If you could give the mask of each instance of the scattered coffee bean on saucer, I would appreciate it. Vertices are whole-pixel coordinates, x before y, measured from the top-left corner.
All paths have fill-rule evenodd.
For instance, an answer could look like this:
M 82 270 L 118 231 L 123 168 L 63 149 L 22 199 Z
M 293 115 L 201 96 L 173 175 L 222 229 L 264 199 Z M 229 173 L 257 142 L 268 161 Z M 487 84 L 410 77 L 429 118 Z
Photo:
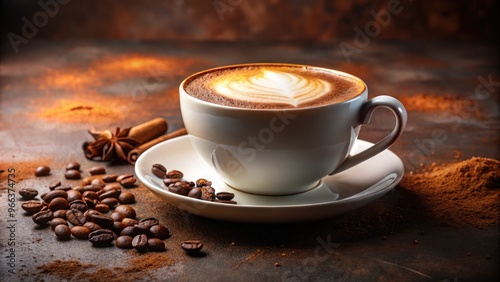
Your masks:
M 238 204 L 233 199 L 235 195 L 229 192 L 218 192 L 218 194 L 212 186 L 212 182 L 204 178 L 200 178 L 193 182 L 183 179 L 184 173 L 178 170 L 171 170 L 167 172 L 167 170 L 164 165 L 156 163 L 158 164 L 153 164 L 151 170 L 153 174 L 159 178 L 162 178 L 163 183 L 168 191 L 176 194 L 206 201 L 211 201 L 226 204 Z
M 234 198 L 234 194 L 229 192 L 220 192 L 216 194 L 216 198 L 220 200 L 227 201 L 229 201 L 233 199 Z
M 163 179 L 163 178 L 167 178 L 167 169 L 161 164 L 154 164 L 152 167 L 152 173 L 156 176 Z

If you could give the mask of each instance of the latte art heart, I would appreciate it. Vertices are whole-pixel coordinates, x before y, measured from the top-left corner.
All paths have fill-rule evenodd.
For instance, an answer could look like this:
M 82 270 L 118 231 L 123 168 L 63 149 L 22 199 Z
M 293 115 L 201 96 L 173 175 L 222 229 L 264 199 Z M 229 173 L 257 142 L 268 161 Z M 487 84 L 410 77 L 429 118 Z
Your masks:
M 306 78 L 296 73 L 292 73 L 275 70 L 258 69 L 253 71 L 248 71 L 242 74 L 221 76 L 212 81 L 212 87 L 221 95 L 225 96 L 230 99 L 234 99 L 242 101 L 260 103 L 280 103 L 292 105 L 296 107 L 304 103 L 315 100 L 332 91 L 331 84 L 321 79 L 313 77 Z

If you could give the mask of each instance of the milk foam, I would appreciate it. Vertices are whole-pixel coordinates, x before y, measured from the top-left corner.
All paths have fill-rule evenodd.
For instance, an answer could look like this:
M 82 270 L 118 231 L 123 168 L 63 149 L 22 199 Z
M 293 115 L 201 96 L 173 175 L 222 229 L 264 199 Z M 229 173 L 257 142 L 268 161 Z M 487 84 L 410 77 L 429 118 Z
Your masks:
M 272 103 L 270 104 L 280 103 L 292 105 L 296 107 L 301 104 L 315 100 L 332 91 L 332 85 L 321 79 L 314 77 L 305 77 L 295 73 L 260 68 L 253 70 L 246 70 L 243 72 L 235 72 L 220 76 L 212 80 L 210 83 L 213 89 L 219 94 L 228 98 L 242 101 L 258 103 Z

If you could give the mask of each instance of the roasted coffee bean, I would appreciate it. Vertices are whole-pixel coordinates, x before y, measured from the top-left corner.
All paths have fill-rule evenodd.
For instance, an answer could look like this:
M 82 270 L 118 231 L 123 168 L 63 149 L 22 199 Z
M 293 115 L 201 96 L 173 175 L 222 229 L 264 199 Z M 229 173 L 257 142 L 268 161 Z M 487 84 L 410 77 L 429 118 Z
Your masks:
M 77 179 L 81 179 L 81 175 L 79 171 L 77 170 L 67 170 L 64 174 L 65 178 L 68 179 L 73 179 L 71 180 Z
M 130 192 L 122 192 L 118 197 L 117 199 L 120 204 L 131 204 L 135 203 L 135 195 Z
M 88 207 L 86 203 L 82 200 L 75 200 L 70 203 L 70 209 L 76 209 L 82 212 L 82 213 L 86 211 L 87 211 Z
M 134 237 L 132 241 L 132 247 L 136 249 L 139 252 L 145 252 L 147 249 L 148 243 L 148 239 L 146 235 L 144 234 L 139 234 Z
M 84 226 L 73 226 L 71 229 L 71 233 L 75 238 L 83 240 L 88 239 L 88 237 L 91 232 L 92 231 L 88 228 Z
M 118 190 L 121 191 L 122 187 L 119 183 L 115 182 L 113 183 L 109 183 L 105 185 L 102 189 L 104 191 L 114 190 Z
M 127 205 L 120 205 L 114 208 L 116 209 L 113 211 L 118 212 L 123 214 L 128 218 L 132 218 L 133 220 L 136 216 L 136 211 L 131 207 Z
M 90 209 L 88 210 L 83 213 L 87 221 L 91 221 L 91 215 L 95 214 L 96 215 L 101 215 L 103 214 L 93 209 Z
M 233 193 L 227 192 L 218 192 L 220 193 L 216 193 L 216 197 L 220 200 L 224 200 L 229 201 L 233 199 L 235 195 Z
M 110 216 L 114 221 L 118 221 L 120 222 L 125 218 L 127 217 L 123 214 L 118 212 L 113 212 Z
M 203 243 L 201 241 L 197 240 L 189 240 L 181 243 L 181 247 L 187 254 L 191 254 L 190 255 L 199 253 L 203 247 Z
M 53 217 L 56 218 L 60 218 L 66 220 L 66 210 L 57 210 L 53 212 Z
M 54 228 L 58 225 L 62 224 L 64 225 L 68 225 L 67 221 L 65 219 L 59 218 L 53 218 L 50 222 L 49 224 L 52 230 L 54 230 Z
M 81 186 L 83 186 L 90 185 L 92 181 L 93 180 L 97 178 L 99 176 L 88 176 L 90 177 L 86 177 L 81 180 Z
M 153 174 L 158 177 L 163 179 L 167 177 L 166 172 L 167 174 L 167 169 L 161 164 L 153 164 L 151 169 Z
M 132 244 L 133 238 L 134 237 L 123 235 L 121 236 L 120 236 L 115 240 L 115 244 L 118 248 L 125 249 L 131 249 L 133 248 Z
M 32 220 L 37 224 L 41 226 L 47 225 L 53 217 L 53 213 L 49 210 L 42 210 L 32 215 Z
M 86 191 L 88 191 L 98 192 L 103 188 L 98 185 L 89 184 L 89 185 L 84 186 L 83 189 L 84 193 Z M 83 192 L 82 193 L 83 195 Z
M 40 166 L 36 168 L 35 172 L 35 176 L 46 176 L 50 174 L 50 168 L 47 166 Z
M 106 213 L 109 212 L 110 208 L 108 205 L 101 203 L 95 205 L 94 209 L 102 213 Z
M 117 233 L 119 234 L 123 229 L 127 227 L 126 225 L 121 222 L 115 221 L 113 223 L 113 230 Z
M 65 199 L 67 198 L 58 197 L 53 199 L 52 199 L 49 204 L 48 207 L 52 212 L 59 210 L 64 210 L 69 209 L 70 205 L 70 203 Z
M 202 191 L 201 193 L 201 188 L 197 187 L 196 187 L 192 189 L 191 189 L 188 194 L 187 196 L 193 198 L 200 199 L 201 197 Z
M 135 237 L 135 235 L 137 235 L 135 232 L 134 226 L 127 226 L 125 227 L 121 230 L 120 235 L 124 236 L 127 235 L 125 236 Z
M 54 190 L 48 193 L 44 196 L 42 198 L 46 203 L 50 203 L 52 200 L 52 199 L 60 197 L 63 198 L 67 199 L 67 192 L 62 190 Z
M 167 227 L 163 225 L 153 225 L 155 226 L 151 226 L 150 229 L 151 237 L 156 238 L 163 240 L 169 237 L 170 235 L 169 231 Z
M 119 175 L 112 174 L 110 175 L 106 175 L 102 177 L 102 181 L 106 183 L 109 183 L 116 182 L 116 180 L 118 176 Z
M 196 181 L 196 185 L 197 187 L 210 186 L 212 185 L 212 182 L 207 180 L 208 179 L 201 178 L 197 180 Z
M 106 198 L 101 201 L 101 204 L 105 204 L 111 209 L 118 205 L 119 203 L 119 201 L 115 198 Z
M 180 195 L 187 196 L 190 190 L 193 189 L 187 182 L 177 182 L 177 183 L 169 185 L 168 188 L 169 191 Z
M 85 186 L 75 186 L 74 188 L 73 186 L 73 191 L 77 191 L 77 192 L 81 193 L 85 192 L 84 187 Z
M 31 200 L 35 198 L 38 194 L 38 192 L 36 189 L 28 188 L 22 188 L 19 192 L 19 193 L 24 200 Z
M 150 217 L 151 218 L 146 218 L 142 220 L 139 221 L 139 225 L 146 226 L 148 228 L 153 227 L 151 226 L 158 225 L 159 223 L 159 222 L 156 218 Z
M 172 184 L 174 184 L 181 181 L 181 179 L 177 178 L 166 178 L 162 180 L 166 187 L 167 187 Z
M 67 192 L 68 191 L 72 190 L 72 187 L 69 185 L 61 185 L 59 186 L 54 188 L 54 190 L 62 190 Z
M 83 198 L 83 201 L 89 209 L 94 209 L 96 204 L 98 203 L 98 200 L 87 198 Z
M 121 221 L 124 225 L 129 226 L 133 226 L 139 223 L 138 222 L 138 221 L 134 219 L 130 218 L 125 218 Z
M 104 167 L 100 166 L 94 166 L 96 167 L 92 167 L 89 171 L 90 174 L 93 175 L 99 175 L 104 174 L 106 173 L 106 169 Z
M 67 199 L 70 203 L 76 200 L 81 200 L 82 198 L 82 194 L 79 192 L 75 190 L 68 190 L 70 191 L 66 191 L 67 195 Z
M 211 201 L 215 199 L 215 190 L 213 187 L 209 186 L 203 186 L 201 189 L 202 195 L 201 193 L 201 198 L 202 200 Z
M 101 213 L 105 214 L 109 212 L 110 211 L 110 207 L 108 205 L 101 202 L 97 204 L 96 204 L 94 208 L 96 210 Z
M 29 214 L 33 214 L 38 212 L 41 211 L 44 206 L 40 201 L 32 200 L 31 200 L 21 204 L 22 209 L 26 211 Z
M 88 235 L 88 239 L 93 245 L 98 247 L 111 245 L 111 244 L 114 239 L 114 232 L 108 229 L 98 229 L 100 230 L 93 231 Z
M 82 198 L 99 199 L 99 194 L 98 196 L 97 192 L 91 191 L 86 191 L 82 193 Z
M 137 180 L 136 179 L 134 175 L 129 174 L 127 175 L 120 175 L 117 179 L 117 180 L 122 186 L 127 188 L 134 187 Z
M 80 164 L 77 162 L 71 162 L 66 165 L 66 170 L 80 170 Z
M 93 180 L 92 178 L 90 185 L 99 186 L 97 187 L 103 188 L 106 184 L 105 182 L 98 178 L 94 178 Z
M 143 234 L 149 237 L 151 236 L 151 234 L 149 228 L 149 227 L 143 225 L 137 224 L 133 226 L 134 230 L 134 234 L 136 235 Z
M 62 241 L 65 241 L 70 240 L 71 236 L 71 230 L 67 225 L 61 224 L 59 225 L 58 225 L 54 228 L 54 232 L 58 239 Z
M 61 182 L 59 181 L 54 181 L 56 182 L 51 182 L 53 183 L 49 184 L 49 189 L 52 190 L 53 190 L 61 185 Z
M 113 227 L 113 222 L 114 222 L 112 218 L 106 215 L 100 214 L 91 214 L 90 217 L 91 221 L 103 227 L 108 229 L 112 229 Z
M 183 189 L 179 186 L 174 184 L 172 184 L 168 186 L 168 191 L 177 194 L 187 196 L 187 194 L 190 192 L 188 191 Z
M 72 225 L 77 226 L 81 226 L 87 221 L 85 216 L 84 215 L 80 210 L 76 209 L 71 209 L 66 211 L 66 217 L 67 219 Z
M 83 223 L 83 227 L 89 228 L 90 232 L 97 230 L 102 229 L 102 227 L 95 223 L 90 221 Z
M 118 198 L 120 196 L 121 192 L 121 190 L 111 189 L 113 190 L 106 191 L 98 196 L 98 199 L 102 201 L 103 199 L 108 198 Z
M 150 251 L 160 252 L 166 250 L 165 243 L 161 240 L 157 238 L 149 238 L 147 242 L 147 249 Z
M 227 204 L 237 204 L 237 202 L 232 200 L 223 200 L 215 199 L 214 202 L 222 203 Z
M 175 170 L 170 170 L 172 171 L 168 171 L 166 175 L 167 178 L 176 178 L 181 179 L 185 176 L 184 175 L 181 171 Z
M 134 177 L 133 176 L 133 174 L 121 174 L 123 175 L 119 175 L 116 180 L 117 183 L 118 181 L 118 183 L 122 180 L 126 178 Z

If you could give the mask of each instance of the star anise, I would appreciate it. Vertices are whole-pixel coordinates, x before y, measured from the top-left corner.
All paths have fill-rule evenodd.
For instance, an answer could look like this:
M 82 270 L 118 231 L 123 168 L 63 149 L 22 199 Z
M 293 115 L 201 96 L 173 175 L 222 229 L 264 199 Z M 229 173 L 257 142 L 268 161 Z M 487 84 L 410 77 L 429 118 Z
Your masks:
M 135 148 L 139 143 L 138 141 L 128 136 L 129 132 L 131 128 L 127 128 L 122 130 L 118 126 L 114 133 L 109 130 L 99 131 L 91 130 L 87 131 L 93 136 L 94 140 L 84 145 L 85 156 L 89 159 L 99 159 L 103 161 L 110 161 L 118 158 L 126 161 L 128 152 Z

